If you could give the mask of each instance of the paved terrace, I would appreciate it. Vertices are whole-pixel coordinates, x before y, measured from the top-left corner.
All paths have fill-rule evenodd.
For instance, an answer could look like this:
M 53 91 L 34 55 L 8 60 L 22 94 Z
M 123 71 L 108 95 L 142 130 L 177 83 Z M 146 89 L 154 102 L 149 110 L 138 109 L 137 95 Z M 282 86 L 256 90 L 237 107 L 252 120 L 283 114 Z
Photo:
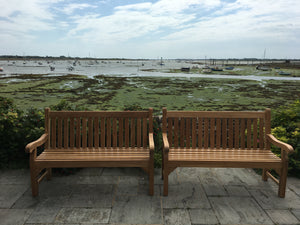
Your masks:
M 148 179 L 142 170 L 133 168 L 80 169 L 75 175 L 63 176 L 54 176 L 51 181 L 44 180 L 40 185 L 40 195 L 36 198 L 31 197 L 29 170 L 16 170 L 0 171 L 0 225 L 10 224 L 14 225 L 23 224 L 27 225 L 40 224 L 70 224 L 74 225 L 81 224 L 203 224 L 300 224 L 300 179 L 289 177 L 286 199 L 277 198 L 277 187 L 271 179 L 267 182 L 262 181 L 260 176 L 250 169 L 183 168 L 177 169 L 169 176 L 169 197 L 162 197 L 163 186 L 160 177 L 160 170 L 156 170 L 155 183 L 155 193 L 154 197 L 148 196 Z

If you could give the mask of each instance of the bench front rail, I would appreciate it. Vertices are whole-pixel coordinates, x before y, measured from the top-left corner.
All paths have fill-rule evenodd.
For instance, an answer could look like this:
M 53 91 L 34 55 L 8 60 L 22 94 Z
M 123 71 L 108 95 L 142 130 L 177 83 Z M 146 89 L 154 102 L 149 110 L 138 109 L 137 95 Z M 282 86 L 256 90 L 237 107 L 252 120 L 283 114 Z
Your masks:
M 32 192 L 35 197 L 38 193 L 38 184 L 46 175 L 49 179 L 51 175 L 51 168 L 59 167 L 140 167 L 149 174 L 149 193 L 153 196 L 154 156 L 153 126 L 152 109 L 148 111 L 124 111 L 120 112 L 98 111 L 51 111 L 48 107 L 45 111 L 45 132 L 40 139 L 27 145 L 25 150 L 30 153 L 30 160 Z M 37 155 L 37 147 L 42 145 L 46 146 L 44 150 L 41 154 Z M 45 174 L 40 173 L 46 169 Z
M 244 168 L 263 168 L 263 179 L 266 180 L 269 176 L 279 184 L 279 196 L 284 198 L 288 163 L 287 154 L 293 151 L 292 147 L 284 143 L 280 142 L 270 134 L 271 130 L 270 120 L 271 114 L 269 109 L 262 112 L 217 111 L 168 111 L 165 107 L 163 110 L 163 141 L 164 145 L 163 158 L 164 195 L 168 195 L 168 176 L 176 167 L 221 167 Z M 277 145 L 283 149 L 281 158 L 277 157 L 270 149 L 271 144 Z M 276 170 L 280 176 L 280 180 L 275 179 L 268 171 L 271 168 Z

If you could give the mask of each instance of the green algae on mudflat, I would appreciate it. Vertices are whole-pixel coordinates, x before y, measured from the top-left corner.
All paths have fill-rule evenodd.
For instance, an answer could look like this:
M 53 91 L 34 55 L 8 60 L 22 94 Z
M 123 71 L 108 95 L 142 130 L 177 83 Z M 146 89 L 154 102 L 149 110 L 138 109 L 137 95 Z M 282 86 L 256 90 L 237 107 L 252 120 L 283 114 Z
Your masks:
M 136 104 L 144 108 L 153 107 L 156 113 L 160 112 L 162 107 L 167 107 L 172 110 L 262 110 L 267 107 L 274 108 L 287 103 L 292 102 L 300 97 L 300 81 L 295 81 L 265 80 L 261 81 L 234 79 L 193 78 L 177 77 L 123 77 L 99 75 L 92 78 L 86 76 L 72 75 L 51 76 L 43 75 L 26 75 L 22 76 L 11 76 L 0 79 L 0 95 L 14 99 L 16 105 L 21 108 L 28 108 L 32 106 L 40 108 L 55 104 L 64 99 L 74 104 L 90 110 L 123 110 L 125 106 Z

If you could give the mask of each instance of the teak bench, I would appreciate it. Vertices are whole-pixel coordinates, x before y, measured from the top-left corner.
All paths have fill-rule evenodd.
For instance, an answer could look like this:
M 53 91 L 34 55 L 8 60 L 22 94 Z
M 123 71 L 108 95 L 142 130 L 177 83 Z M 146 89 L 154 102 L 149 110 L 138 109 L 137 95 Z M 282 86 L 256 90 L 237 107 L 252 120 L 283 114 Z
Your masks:
M 242 112 L 232 111 L 168 111 L 163 107 L 163 142 L 164 146 L 163 153 L 163 170 L 164 188 L 163 195 L 168 196 L 168 176 L 172 171 L 178 167 L 215 167 L 248 168 L 263 168 L 262 179 L 266 181 L 268 177 L 275 181 L 279 186 L 278 193 L 279 197 L 284 197 L 285 193 L 288 165 L 288 154 L 294 151 L 291 146 L 280 141 L 271 135 L 271 127 L 270 123 L 271 117 L 271 112 L 269 108 L 264 111 L 252 112 L 246 111 Z M 281 158 L 277 157 L 270 149 L 271 144 L 281 148 Z M 273 169 L 281 176 L 279 180 L 274 177 L 268 170 Z
M 123 111 L 119 112 L 101 111 L 51 111 L 47 107 L 45 110 L 45 133 L 37 140 L 27 145 L 26 150 L 30 155 L 30 167 L 32 195 L 37 197 L 39 183 L 44 177 L 51 178 L 51 168 L 81 167 L 140 167 L 148 173 L 149 177 L 149 194 L 153 196 L 154 188 L 154 149 L 152 108 L 147 111 Z M 41 154 L 37 154 L 37 147 L 44 145 L 45 149 Z

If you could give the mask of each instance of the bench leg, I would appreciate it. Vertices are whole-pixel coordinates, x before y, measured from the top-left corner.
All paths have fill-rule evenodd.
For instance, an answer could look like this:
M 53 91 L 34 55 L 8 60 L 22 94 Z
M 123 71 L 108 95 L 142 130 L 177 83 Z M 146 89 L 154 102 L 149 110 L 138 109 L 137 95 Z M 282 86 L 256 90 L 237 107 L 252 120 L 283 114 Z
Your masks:
M 288 170 L 288 166 L 287 164 L 283 166 L 281 170 L 281 174 L 280 176 L 279 183 L 278 196 L 282 198 L 286 197 L 285 196 L 286 187 L 287 177 Z
M 262 176 L 262 180 L 265 181 L 269 180 L 268 179 L 267 172 L 268 170 L 265 168 L 263 168 Z
M 32 196 L 34 197 L 38 195 L 39 189 L 38 184 L 39 186 L 38 181 L 38 174 L 36 169 L 35 168 L 31 168 L 30 170 L 31 180 Z

